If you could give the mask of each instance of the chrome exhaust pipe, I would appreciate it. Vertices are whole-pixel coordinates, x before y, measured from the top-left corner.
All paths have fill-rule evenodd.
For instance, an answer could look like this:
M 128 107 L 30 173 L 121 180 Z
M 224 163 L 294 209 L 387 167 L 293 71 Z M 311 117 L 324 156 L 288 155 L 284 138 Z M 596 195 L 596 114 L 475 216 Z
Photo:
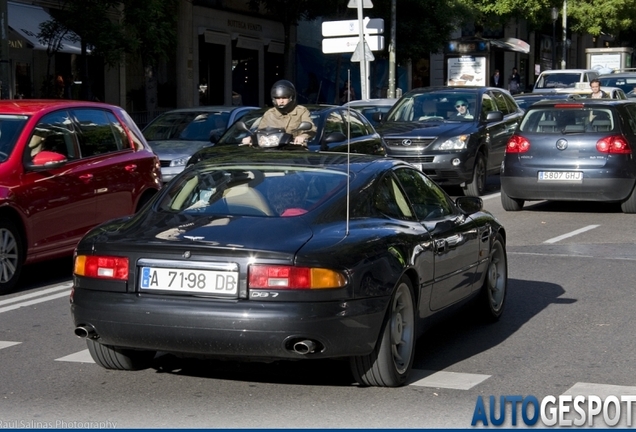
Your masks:
M 297 342 L 293 345 L 293 349 L 295 353 L 303 355 L 310 354 L 316 351 L 316 344 L 314 341 L 310 340 L 304 340 L 302 341 Z
M 77 326 L 74 331 L 75 335 L 80 338 L 87 339 L 85 338 L 91 339 L 95 339 L 99 337 L 95 329 L 92 325 L 88 324 L 90 325 Z

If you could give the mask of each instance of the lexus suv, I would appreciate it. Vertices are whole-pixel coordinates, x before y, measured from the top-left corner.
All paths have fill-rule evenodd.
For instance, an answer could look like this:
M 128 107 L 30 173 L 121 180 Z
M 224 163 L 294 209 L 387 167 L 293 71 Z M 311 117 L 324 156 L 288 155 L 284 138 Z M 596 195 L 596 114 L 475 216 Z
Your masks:
M 416 166 L 440 185 L 458 185 L 462 187 L 465 195 L 480 196 L 484 194 L 488 174 L 499 173 L 505 147 L 524 113 L 508 91 L 499 88 L 485 87 L 430 87 L 412 90 L 402 96 L 384 118 L 378 112 L 377 119 L 381 121 L 375 128 L 384 138 L 387 156 L 404 160 Z

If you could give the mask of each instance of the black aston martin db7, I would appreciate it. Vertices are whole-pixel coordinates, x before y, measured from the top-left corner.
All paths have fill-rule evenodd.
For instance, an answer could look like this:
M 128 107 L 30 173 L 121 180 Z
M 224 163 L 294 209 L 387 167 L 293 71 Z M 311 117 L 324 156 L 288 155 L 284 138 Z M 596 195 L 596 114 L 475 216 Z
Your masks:
M 134 216 L 113 220 L 90 231 L 77 246 L 74 261 L 74 285 L 70 301 L 76 336 L 85 338 L 94 361 L 106 369 L 132 370 L 150 367 L 157 352 L 199 355 L 235 360 L 269 360 L 323 358 L 347 358 L 356 381 L 365 386 L 401 386 L 407 381 L 413 362 L 416 340 L 435 314 L 471 300 L 486 319 L 497 320 L 502 314 L 507 287 L 506 232 L 500 223 L 483 208 L 480 197 L 460 197 L 454 200 L 418 169 L 403 161 L 372 156 L 334 153 L 264 151 L 245 148 L 230 156 L 222 156 L 190 166 L 159 193 L 155 199 Z

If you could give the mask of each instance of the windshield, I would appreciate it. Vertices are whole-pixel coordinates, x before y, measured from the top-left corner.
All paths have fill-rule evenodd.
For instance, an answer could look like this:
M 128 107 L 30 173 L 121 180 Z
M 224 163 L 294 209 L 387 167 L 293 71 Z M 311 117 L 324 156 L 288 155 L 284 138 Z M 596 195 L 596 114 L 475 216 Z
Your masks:
M 608 132 L 613 131 L 616 127 L 615 121 L 610 108 L 592 107 L 583 107 L 581 104 L 575 103 L 570 104 L 565 103 L 555 106 L 540 107 L 531 108 L 526 114 L 519 128 L 520 132 L 547 134 L 557 133 L 558 134 L 600 132 Z
M 539 89 L 550 88 L 560 88 L 575 87 L 575 84 L 581 81 L 581 73 L 555 73 L 551 74 L 545 74 L 540 77 L 537 83 L 535 88 Z
M 386 122 L 438 121 L 473 121 L 476 110 L 476 94 L 464 92 L 449 91 L 445 92 L 419 93 L 410 95 L 406 95 L 397 102 L 387 118 Z
M 229 117 L 229 112 L 169 112 L 159 116 L 144 129 L 143 134 L 147 141 L 176 140 L 203 141 L 208 141 L 212 135 L 216 134 L 220 131 L 225 130 Z
M 0 162 L 6 161 L 15 147 L 17 139 L 22 131 L 27 121 L 28 117 L 24 116 L 20 116 L 0 115 Z
M 629 97 L 636 97 L 636 74 L 632 77 L 611 77 L 599 78 L 603 87 L 617 87 L 623 90 L 624 93 Z
M 170 188 L 158 206 L 163 211 L 191 214 L 246 216 L 293 217 L 307 213 L 316 208 L 327 198 L 346 185 L 346 173 L 329 169 L 271 165 L 249 165 L 240 165 L 204 167 L 198 170 L 193 170 L 170 184 Z

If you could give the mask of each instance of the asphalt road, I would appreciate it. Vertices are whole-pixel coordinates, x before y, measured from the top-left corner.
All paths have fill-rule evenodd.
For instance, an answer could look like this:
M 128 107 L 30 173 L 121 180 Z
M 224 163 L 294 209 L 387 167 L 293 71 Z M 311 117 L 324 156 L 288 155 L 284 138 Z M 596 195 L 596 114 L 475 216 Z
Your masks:
M 484 205 L 504 223 L 508 234 L 509 290 L 505 313 L 498 324 L 482 324 L 466 309 L 440 322 L 418 340 L 414 374 L 410 384 L 398 389 L 362 388 L 354 385 L 345 361 L 280 362 L 271 364 L 226 362 L 161 355 L 149 370 L 134 372 L 109 372 L 92 363 L 83 340 L 74 337 L 69 305 L 71 259 L 30 266 L 17 292 L 0 297 L 0 428 L 43 427 L 192 428 L 470 428 L 474 417 L 492 425 L 489 396 L 495 396 L 495 420 L 499 415 L 500 396 L 517 395 L 527 402 L 544 400 L 545 396 L 598 395 L 604 405 L 610 396 L 636 395 L 636 357 L 634 305 L 636 298 L 636 215 L 623 215 L 618 205 L 531 202 L 522 213 L 503 212 L 495 183 Z M 517 417 L 512 414 L 512 403 L 507 403 L 503 426 L 524 425 L 517 404 Z M 602 414 L 594 416 L 593 426 L 605 426 Z M 627 424 L 626 408 L 623 404 L 619 425 Z M 563 414 L 564 420 L 580 418 L 572 412 Z M 486 412 L 480 417 L 478 400 Z

